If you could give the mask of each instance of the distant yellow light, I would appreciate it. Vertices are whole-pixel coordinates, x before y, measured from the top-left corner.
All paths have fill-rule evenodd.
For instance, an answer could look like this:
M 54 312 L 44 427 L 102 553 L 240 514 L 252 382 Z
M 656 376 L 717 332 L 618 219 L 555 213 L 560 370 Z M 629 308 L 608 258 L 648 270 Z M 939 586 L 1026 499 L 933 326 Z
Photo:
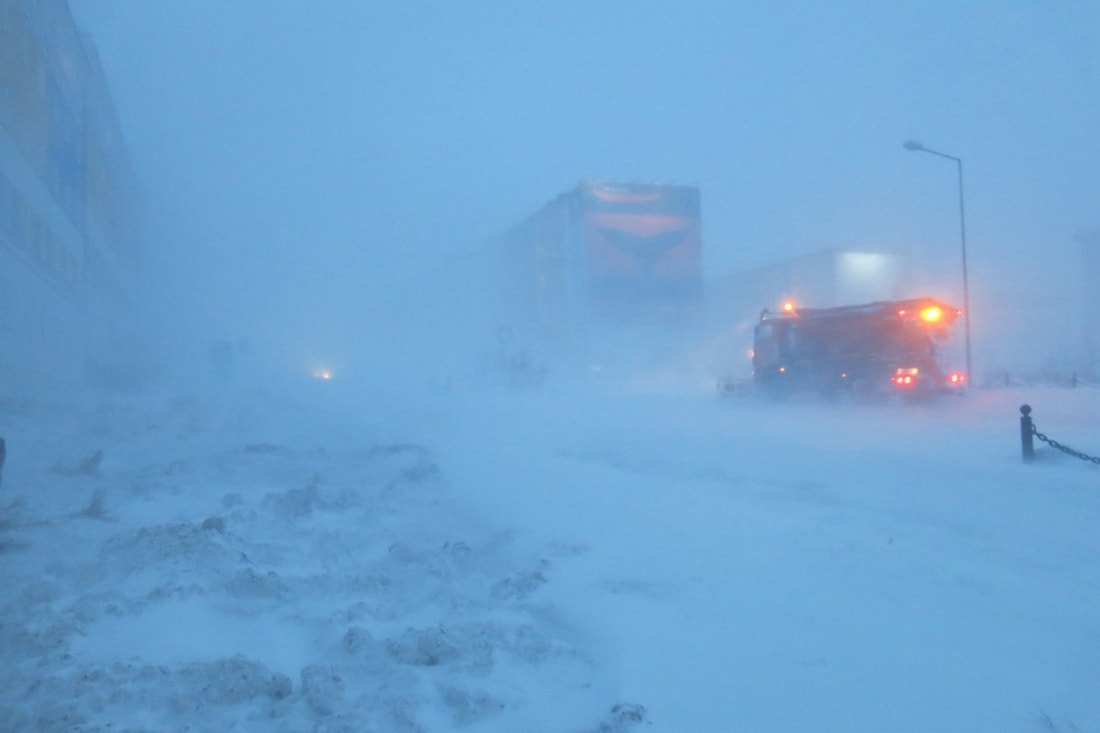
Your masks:
M 324 381 L 331 381 L 333 375 L 330 369 L 319 367 L 313 370 L 311 374 L 315 378 Z
M 941 308 L 937 306 L 929 306 L 922 309 L 919 314 L 921 319 L 922 320 L 927 323 L 936 323 L 943 319 L 943 312 Z
M 795 305 L 793 301 L 788 300 L 782 304 L 782 308 L 783 312 L 788 313 L 792 313 L 795 309 Z

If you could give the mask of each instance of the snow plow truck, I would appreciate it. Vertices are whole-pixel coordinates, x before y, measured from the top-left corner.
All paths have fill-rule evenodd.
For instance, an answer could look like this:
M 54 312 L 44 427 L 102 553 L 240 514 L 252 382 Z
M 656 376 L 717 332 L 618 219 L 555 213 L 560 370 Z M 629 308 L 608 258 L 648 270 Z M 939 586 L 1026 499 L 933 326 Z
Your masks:
M 754 331 L 752 359 L 754 385 L 773 397 L 785 397 L 797 392 L 814 392 L 827 396 L 846 394 L 865 399 L 885 398 L 896 393 L 906 399 L 930 398 L 940 394 L 961 393 L 968 379 L 965 373 L 948 369 L 944 363 L 944 347 L 949 343 L 952 326 L 962 311 L 930 297 L 827 308 L 799 308 L 787 302 L 780 311 L 763 310 Z

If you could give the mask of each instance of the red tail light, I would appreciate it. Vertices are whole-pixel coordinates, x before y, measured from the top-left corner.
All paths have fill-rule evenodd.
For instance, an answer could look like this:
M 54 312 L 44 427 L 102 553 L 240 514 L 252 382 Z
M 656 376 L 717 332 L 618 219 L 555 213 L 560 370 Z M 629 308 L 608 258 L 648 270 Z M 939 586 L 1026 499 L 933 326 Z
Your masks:
M 961 372 L 950 372 L 947 378 L 949 386 L 962 386 L 966 381 L 966 375 Z

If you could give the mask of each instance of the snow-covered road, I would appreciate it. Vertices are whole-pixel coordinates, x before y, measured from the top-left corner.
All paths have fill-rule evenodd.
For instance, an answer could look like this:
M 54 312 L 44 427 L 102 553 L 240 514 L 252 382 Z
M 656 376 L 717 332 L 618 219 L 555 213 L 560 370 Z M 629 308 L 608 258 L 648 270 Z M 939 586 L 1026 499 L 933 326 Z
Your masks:
M 751 400 L 649 395 L 609 404 L 597 400 L 558 406 L 511 404 L 495 426 L 524 424 L 523 414 L 543 419 L 526 442 L 507 427 L 490 441 L 483 430 L 460 431 L 477 437 L 446 459 L 463 484 L 481 489 L 482 507 L 504 523 L 584 551 L 545 589 L 603 639 L 621 698 L 645 702 L 657 730 L 1044 731 L 1044 715 L 1065 731 L 1100 726 L 1100 533 L 1100 484 L 1096 466 L 1041 448 L 1037 465 L 1021 465 L 1017 407 L 1032 401 L 1041 428 L 1072 444 L 1100 447 L 1096 391 L 1040 390 L 1033 392 L 979 392 L 932 406 L 762 405 Z M 511 446 L 503 460 L 496 446 Z

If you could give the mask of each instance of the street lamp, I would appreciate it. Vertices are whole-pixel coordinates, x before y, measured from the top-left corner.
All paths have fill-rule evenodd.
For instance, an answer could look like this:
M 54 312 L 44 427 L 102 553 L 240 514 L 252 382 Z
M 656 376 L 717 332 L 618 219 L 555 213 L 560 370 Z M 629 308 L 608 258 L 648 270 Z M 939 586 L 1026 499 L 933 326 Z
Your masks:
M 912 140 L 903 142 L 903 147 L 908 150 L 924 152 L 954 161 L 957 167 L 958 177 L 958 191 L 960 218 L 963 289 L 963 307 L 965 334 L 966 377 L 972 380 L 971 355 L 970 318 L 968 282 L 966 235 L 965 214 L 963 186 L 962 162 L 960 158 L 927 148 L 922 143 Z

